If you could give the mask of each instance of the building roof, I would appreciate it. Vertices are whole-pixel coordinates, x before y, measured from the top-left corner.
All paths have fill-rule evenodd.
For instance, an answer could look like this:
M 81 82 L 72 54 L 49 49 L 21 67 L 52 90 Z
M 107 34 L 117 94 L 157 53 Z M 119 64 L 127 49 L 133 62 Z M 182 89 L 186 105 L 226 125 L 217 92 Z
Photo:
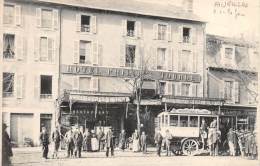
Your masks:
M 69 6 L 74 7 L 86 8 L 93 9 L 110 11 L 123 13 L 140 15 L 147 16 L 158 17 L 174 19 L 186 20 L 200 22 L 205 22 L 195 14 L 191 12 L 189 12 L 180 7 L 168 4 L 156 4 L 138 1 L 136 0 L 18 0 L 16 1 L 27 2 L 44 3 Z

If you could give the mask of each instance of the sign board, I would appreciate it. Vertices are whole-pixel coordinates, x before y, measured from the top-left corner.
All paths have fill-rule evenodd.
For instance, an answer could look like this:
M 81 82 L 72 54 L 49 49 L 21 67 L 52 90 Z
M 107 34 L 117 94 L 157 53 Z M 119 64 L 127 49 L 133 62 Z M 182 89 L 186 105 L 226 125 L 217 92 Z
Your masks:
M 72 94 L 69 96 L 70 100 L 75 101 L 91 102 L 108 103 L 117 103 L 128 102 L 130 101 L 129 97 L 113 97 L 101 96 L 103 97 L 98 96 L 94 96 L 78 95 L 74 95 Z
M 203 99 L 197 98 L 199 99 L 194 98 L 190 98 L 189 100 L 189 98 L 185 99 L 172 98 L 172 99 L 163 98 L 162 101 L 163 102 L 168 103 L 183 104 L 187 104 L 202 105 L 214 105 L 216 106 L 221 105 L 224 103 L 218 100 L 211 100 Z
M 170 112 L 170 113 L 183 114 L 195 115 L 198 114 L 209 115 L 214 114 L 210 111 L 205 109 L 172 109 Z

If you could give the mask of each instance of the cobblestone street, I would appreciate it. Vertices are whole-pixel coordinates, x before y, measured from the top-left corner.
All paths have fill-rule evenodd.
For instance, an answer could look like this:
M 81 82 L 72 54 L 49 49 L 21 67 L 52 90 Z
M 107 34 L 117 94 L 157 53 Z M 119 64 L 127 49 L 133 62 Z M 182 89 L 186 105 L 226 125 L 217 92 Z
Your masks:
M 85 165 L 90 166 L 123 166 L 155 166 L 160 165 L 165 166 L 169 165 L 180 166 L 185 166 L 196 165 L 203 166 L 203 165 L 212 166 L 259 166 L 259 161 L 255 160 L 250 160 L 239 157 L 219 156 L 220 157 L 200 156 L 192 156 L 194 157 L 180 156 L 166 157 L 164 153 L 162 153 L 162 157 L 157 157 L 154 148 L 150 148 L 147 154 L 138 153 L 134 153 L 130 151 L 123 152 L 116 150 L 115 153 L 115 157 L 111 158 L 105 158 L 105 152 L 91 152 L 88 153 L 84 152 L 82 154 L 82 158 L 78 159 L 69 159 L 65 158 L 66 154 L 64 150 L 59 153 L 59 159 L 50 159 L 46 160 L 41 158 L 41 150 L 38 146 L 37 148 L 19 148 L 13 149 L 14 155 L 12 162 L 14 166 L 35 166 L 39 165 L 54 166 L 81 166 Z M 50 150 L 49 156 L 51 156 L 52 150 Z

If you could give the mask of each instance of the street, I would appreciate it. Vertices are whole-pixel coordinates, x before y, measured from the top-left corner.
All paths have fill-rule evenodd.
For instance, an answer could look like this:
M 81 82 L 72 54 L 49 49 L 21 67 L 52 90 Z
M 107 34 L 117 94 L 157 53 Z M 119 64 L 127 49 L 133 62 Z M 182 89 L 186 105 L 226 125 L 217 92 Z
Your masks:
M 170 165 L 179 166 L 197 166 L 195 165 L 202 166 L 259 166 L 260 164 L 258 160 L 250 160 L 236 156 L 238 157 L 222 156 L 215 157 L 207 156 L 194 156 L 190 157 L 186 156 L 178 156 L 166 157 L 164 152 L 160 158 L 156 156 L 155 148 L 149 148 L 147 154 L 138 153 L 134 153 L 128 150 L 124 152 L 117 150 L 115 152 L 115 157 L 105 158 L 105 152 L 82 152 L 82 158 L 79 159 L 77 158 L 70 159 L 66 158 L 66 152 L 63 150 L 59 152 L 59 159 L 48 159 L 46 160 L 41 158 L 41 150 L 39 146 L 35 148 L 13 148 L 14 155 L 12 159 L 13 166 L 36 166 L 40 165 L 53 166 L 90 166 L 155 166 L 159 165 L 164 166 Z M 52 151 L 51 149 L 48 156 L 51 157 Z

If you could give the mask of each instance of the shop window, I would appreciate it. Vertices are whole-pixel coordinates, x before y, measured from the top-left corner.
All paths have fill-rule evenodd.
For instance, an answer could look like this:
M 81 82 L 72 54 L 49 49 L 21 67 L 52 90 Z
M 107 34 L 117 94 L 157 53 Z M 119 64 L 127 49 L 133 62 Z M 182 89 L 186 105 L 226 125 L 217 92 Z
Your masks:
M 91 62 L 90 58 L 91 56 L 91 42 L 89 41 L 82 41 L 81 39 L 80 43 L 79 54 L 80 54 L 79 61 L 81 64 L 90 64 Z
M 165 94 L 166 82 L 159 82 L 159 91 L 160 95 L 164 95 Z
M 15 35 L 11 34 L 4 34 L 3 37 L 3 58 L 6 59 L 13 59 L 15 58 L 15 54 L 14 50 L 15 46 Z
M 167 26 L 162 24 L 159 24 L 158 27 L 158 40 L 166 40 L 166 36 Z
M 190 41 L 190 28 L 188 28 L 184 27 L 183 30 L 183 42 L 185 43 L 189 43 Z
M 88 91 L 90 91 L 90 86 L 91 78 L 89 77 L 80 77 L 79 80 L 79 90 Z
M 158 48 L 157 51 L 157 69 L 160 70 L 165 70 L 166 64 L 165 66 L 166 60 L 166 49 L 164 48 Z
M 135 33 L 135 21 L 127 21 L 127 36 L 132 37 L 134 37 Z
M 190 116 L 190 122 L 189 126 L 192 127 L 198 127 L 198 117 L 196 116 Z
M 182 50 L 182 54 L 180 58 L 181 58 L 181 71 L 184 72 L 190 72 L 191 70 L 191 65 L 192 67 L 191 63 L 188 62 L 191 62 L 191 51 L 187 50 Z
M 176 115 L 170 115 L 170 126 L 178 126 L 178 116 Z
M 41 78 L 40 83 L 40 98 L 45 99 L 52 98 L 52 76 L 46 75 L 41 75 L 40 80 Z
M 180 116 L 180 127 L 188 127 L 188 116 Z
M 3 97 L 13 97 L 14 95 L 14 73 L 10 73 L 4 72 L 3 75 Z
M 224 84 L 224 97 L 227 101 L 231 102 L 229 101 L 232 101 L 232 96 L 233 82 L 231 81 L 225 81 Z
M 90 32 L 90 16 L 85 15 L 81 15 L 81 32 Z
M 51 28 L 52 26 L 52 20 L 53 16 L 51 15 L 53 15 L 52 10 L 46 9 L 42 9 L 41 14 L 42 14 L 41 17 L 41 24 L 43 28 Z
M 184 83 L 183 83 L 181 85 L 181 95 L 184 96 L 189 96 L 190 92 L 190 84 Z
M 134 45 L 126 45 L 126 59 L 125 57 L 126 61 L 126 67 L 134 67 L 135 61 L 135 56 L 136 46 Z
M 15 9 L 14 5 L 4 5 L 4 10 L 3 23 L 6 24 L 14 24 L 15 12 L 13 11 L 15 11 L 14 7 Z

